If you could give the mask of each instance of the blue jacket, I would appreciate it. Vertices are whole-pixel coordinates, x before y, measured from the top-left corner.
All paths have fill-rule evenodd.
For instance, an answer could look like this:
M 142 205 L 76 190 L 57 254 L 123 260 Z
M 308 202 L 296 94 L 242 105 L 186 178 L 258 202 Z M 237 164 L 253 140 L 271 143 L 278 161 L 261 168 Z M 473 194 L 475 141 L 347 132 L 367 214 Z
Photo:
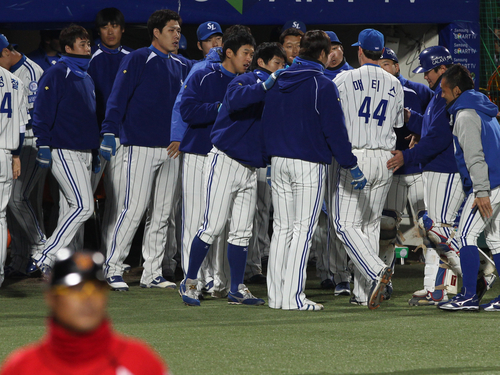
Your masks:
M 182 119 L 180 112 L 180 104 L 185 85 L 186 85 L 193 74 L 198 70 L 203 69 L 207 67 L 212 63 L 216 63 L 221 62 L 219 53 L 223 49 L 220 47 L 213 47 L 208 53 L 204 60 L 197 62 L 193 65 L 180 90 L 175 101 L 172 113 L 171 136 L 171 141 L 181 142 L 184 135 L 188 126 Z
M 344 58 L 344 64 L 342 64 L 339 68 L 338 66 L 334 68 L 326 68 L 324 71 L 325 76 L 330 79 L 333 80 L 340 73 L 347 70 L 353 70 L 354 68 L 347 63 Z
M 351 145 L 348 137 L 343 113 L 335 84 L 323 74 L 324 66 L 319 62 L 297 57 L 292 65 L 280 75 L 276 83 L 267 93 L 262 118 L 262 124 L 265 136 L 265 144 L 268 156 L 276 156 L 313 162 L 330 164 L 333 156 L 343 168 L 354 167 L 358 159 L 352 154 Z
M 236 74 L 231 73 L 224 69 L 222 64 L 214 63 L 203 69 L 196 71 L 185 86 L 180 105 L 180 111 L 183 121 L 187 123 L 188 127 L 181 142 L 179 150 L 183 152 L 203 155 L 207 155 L 212 147 L 212 142 L 210 136 L 211 131 L 218 114 L 218 108 L 224 98 L 228 84 L 236 77 Z
M 118 71 L 119 66 L 123 58 L 133 50 L 125 46 L 121 46 L 113 50 L 107 48 L 100 43 L 93 53 L 88 72 L 94 81 L 96 90 L 96 111 L 99 126 L 104 121 L 107 101 L 110 95 L 114 81 Z
M 256 70 L 236 77 L 228 86 L 221 109 L 213 126 L 211 134 L 212 144 L 232 158 L 243 164 L 259 168 L 266 167 L 266 159 L 264 145 L 263 131 L 261 119 L 266 93 L 261 83 L 269 77 L 269 73 L 261 70 Z
M 134 145 L 148 147 L 167 147 L 170 143 L 170 124 L 173 105 L 182 83 L 190 70 L 192 62 L 181 56 L 170 54 L 164 54 L 152 46 L 131 52 L 123 58 L 110 95 L 107 103 L 106 116 L 102 126 L 101 134 L 110 133 L 120 136 L 120 142 L 125 145 Z
M 55 148 L 78 150 L 98 149 L 99 145 L 99 130 L 96 115 L 96 106 L 93 79 L 87 74 L 83 77 L 78 76 L 72 72 L 64 62 L 59 62 L 44 73 L 39 82 L 39 88 L 35 102 L 32 126 L 34 134 L 37 138 L 37 146 L 49 146 Z
M 464 92 L 449 106 L 448 111 L 452 116 L 452 120 L 455 121 L 457 116 L 457 112 L 463 109 L 473 109 L 479 117 L 481 122 L 480 135 L 480 144 L 466 145 L 466 148 L 472 148 L 477 152 L 476 157 L 481 155 L 486 163 L 489 182 L 489 191 L 500 186 L 500 165 L 499 161 L 500 153 L 500 126 L 496 118 L 498 111 L 498 107 L 493 103 L 483 94 L 473 90 L 469 90 Z M 479 182 L 474 179 L 473 164 L 483 160 L 474 159 L 469 161 L 469 165 L 466 165 L 466 158 L 464 155 L 464 150 L 460 145 L 458 138 L 454 134 L 455 156 L 466 194 L 468 194 L 472 191 L 472 187 Z M 474 186 L 474 190 L 477 190 L 477 186 Z M 470 160 L 470 156 L 466 157 Z M 460 140 L 463 142 L 467 140 Z
M 427 107 L 434 94 L 432 90 L 426 85 L 408 80 L 400 74 L 397 78 L 398 78 L 403 86 L 404 92 L 404 106 L 420 114 L 424 114 Z M 417 116 L 411 116 L 409 124 L 405 124 L 403 127 L 394 129 L 397 137 L 396 145 L 396 149 L 402 151 L 408 149 L 410 141 L 404 138 L 412 133 L 408 128 L 418 121 Z M 404 174 L 421 173 L 421 169 L 419 165 L 408 165 L 405 163 L 402 167 L 395 172 L 395 174 Z
M 449 125 L 449 118 L 446 109 L 446 101 L 441 96 L 442 91 L 439 82 L 433 96 L 423 116 L 419 115 L 418 112 L 412 111 L 412 117 L 416 116 L 416 126 L 410 127 L 410 131 L 421 134 L 421 138 L 419 142 L 414 148 L 403 151 L 404 160 L 405 164 L 412 165 L 420 164 L 423 171 L 432 171 L 442 173 L 457 173 L 458 169 L 454 157 L 452 129 Z
M 44 48 L 40 48 L 27 54 L 27 57 L 36 63 L 45 71 L 49 68 L 55 65 L 60 58 L 62 54 L 58 53 L 54 56 L 48 56 L 44 50 L 42 49 Z

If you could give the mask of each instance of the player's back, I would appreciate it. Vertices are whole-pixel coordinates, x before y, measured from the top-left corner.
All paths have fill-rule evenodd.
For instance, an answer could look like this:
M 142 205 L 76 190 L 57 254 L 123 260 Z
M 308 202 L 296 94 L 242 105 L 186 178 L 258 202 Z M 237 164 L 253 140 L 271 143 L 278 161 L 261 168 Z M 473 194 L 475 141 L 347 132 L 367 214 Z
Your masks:
M 28 119 L 25 96 L 23 95 L 24 91 L 24 85 L 20 79 L 5 69 L 0 67 L 0 149 L 8 149 L 12 150 L 17 148 L 19 144 L 19 135 L 21 127 L 26 124 Z
M 402 86 L 397 78 L 383 70 L 380 66 L 372 64 L 366 64 L 359 68 L 343 72 L 337 76 L 334 81 L 338 88 L 344 114 L 348 135 L 353 147 L 359 149 L 374 149 L 395 150 L 396 136 L 393 128 L 403 127 L 403 102 L 404 98 Z

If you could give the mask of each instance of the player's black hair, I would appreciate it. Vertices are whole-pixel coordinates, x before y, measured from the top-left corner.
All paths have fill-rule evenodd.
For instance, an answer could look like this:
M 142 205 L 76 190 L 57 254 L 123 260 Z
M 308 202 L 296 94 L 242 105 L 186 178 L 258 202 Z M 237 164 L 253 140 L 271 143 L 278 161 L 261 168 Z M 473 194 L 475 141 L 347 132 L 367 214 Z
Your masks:
M 174 11 L 167 9 L 162 9 L 156 11 L 152 13 L 148 20 L 147 25 L 148 32 L 152 42 L 155 38 L 153 32 L 156 27 L 161 32 L 168 22 L 172 20 L 177 21 L 181 26 L 182 20 L 179 14 Z
M 236 24 L 238 25 L 233 25 L 229 27 L 224 31 L 222 39 L 222 43 L 224 44 L 225 42 L 231 35 L 236 34 L 240 32 L 245 32 L 251 35 L 252 35 L 251 30 L 248 26 L 242 25 Z
M 64 53 L 65 49 L 65 46 L 69 46 L 72 50 L 77 38 L 84 40 L 89 40 L 90 38 L 88 33 L 86 29 L 79 25 L 73 24 L 61 30 L 59 37 L 59 41 L 61 49 Z
M 363 53 L 366 57 L 367 58 L 371 60 L 377 61 L 381 59 L 383 51 L 372 51 L 364 49 L 362 49 Z
M 287 29 L 282 32 L 279 38 L 279 42 L 282 44 L 283 44 L 286 36 L 294 36 L 303 37 L 304 35 L 304 33 L 300 30 L 292 27 Z
M 95 21 L 95 27 L 99 32 L 99 28 L 103 27 L 108 25 L 108 23 L 112 25 L 117 24 L 115 25 L 120 25 L 123 30 L 125 26 L 125 21 L 123 13 L 117 8 L 112 7 L 110 8 L 105 8 L 99 11 L 96 16 Z
M 431 70 L 434 70 L 435 73 L 438 73 L 439 70 L 441 66 L 442 65 L 435 67 Z M 454 65 L 452 64 L 447 64 L 449 65 L 444 65 L 446 69 L 448 69 Z
M 448 68 L 442 75 L 442 79 L 446 79 L 447 84 L 451 90 L 452 89 L 458 86 L 461 92 L 473 89 L 474 87 L 474 82 L 468 69 L 460 64 L 455 64 Z
M 223 49 L 222 61 L 226 60 L 226 53 L 228 49 L 231 49 L 235 55 L 240 48 L 245 45 L 250 45 L 255 47 L 255 40 L 252 35 L 244 31 L 240 31 L 237 33 L 233 34 L 228 37 L 224 44 Z
M 264 42 L 259 45 L 256 49 L 250 66 L 248 70 L 252 71 L 259 68 L 258 59 L 261 58 L 264 62 L 266 64 L 272 59 L 276 56 L 277 57 L 282 58 L 286 63 L 286 53 L 283 47 L 280 43 L 274 42 L 272 43 L 268 42 Z
M 303 56 L 318 60 L 320 56 L 323 50 L 327 56 L 330 54 L 331 48 L 331 43 L 330 39 L 327 34 L 323 31 L 319 30 L 312 30 L 306 32 L 304 36 L 301 40 L 300 47 L 299 56 Z

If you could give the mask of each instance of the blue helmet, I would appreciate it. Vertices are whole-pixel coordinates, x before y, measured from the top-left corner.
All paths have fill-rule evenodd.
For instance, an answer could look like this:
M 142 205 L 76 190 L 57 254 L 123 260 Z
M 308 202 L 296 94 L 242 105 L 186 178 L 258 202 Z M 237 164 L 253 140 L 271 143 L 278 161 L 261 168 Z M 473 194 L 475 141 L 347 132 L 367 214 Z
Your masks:
M 381 59 L 386 59 L 394 61 L 395 63 L 399 63 L 397 56 L 393 50 L 387 47 L 386 46 L 381 57 Z
M 448 49 L 442 46 L 435 46 L 424 49 L 419 56 L 420 64 L 417 68 L 413 70 L 413 73 L 423 73 L 427 72 L 436 67 L 443 65 L 448 65 L 453 64 L 453 59 Z

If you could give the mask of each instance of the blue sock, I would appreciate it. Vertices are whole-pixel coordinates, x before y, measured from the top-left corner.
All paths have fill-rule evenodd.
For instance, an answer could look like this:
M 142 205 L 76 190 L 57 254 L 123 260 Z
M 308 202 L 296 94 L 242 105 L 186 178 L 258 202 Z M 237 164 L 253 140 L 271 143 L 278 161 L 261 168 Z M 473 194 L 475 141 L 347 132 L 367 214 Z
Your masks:
M 445 281 L 446 273 L 447 270 L 443 268 L 439 267 L 437 272 L 435 286 L 443 285 Z M 441 290 L 435 290 L 435 291 L 431 293 L 431 298 L 435 301 L 440 301 L 443 299 L 444 295 L 444 291 L 440 289 Z M 440 265 L 444 263 L 440 259 L 439 263 Z
M 202 263 L 206 256 L 209 250 L 211 245 L 204 242 L 197 236 L 195 236 L 192 243 L 191 247 L 188 270 L 186 274 L 186 278 L 193 279 L 197 279 L 198 272 L 200 268 Z
M 228 244 L 227 254 L 230 267 L 231 287 L 231 293 L 237 293 L 239 284 L 243 284 L 244 280 L 244 276 L 248 251 L 248 247 L 232 245 L 233 244 Z
M 500 253 L 496 254 L 493 254 L 493 259 L 498 272 L 499 269 L 500 271 Z
M 460 260 L 463 276 L 463 282 L 464 294 L 466 297 L 470 297 L 476 293 L 478 270 L 479 272 L 480 259 L 478 250 L 476 246 L 472 246 L 468 245 L 461 248 L 460 253 Z

